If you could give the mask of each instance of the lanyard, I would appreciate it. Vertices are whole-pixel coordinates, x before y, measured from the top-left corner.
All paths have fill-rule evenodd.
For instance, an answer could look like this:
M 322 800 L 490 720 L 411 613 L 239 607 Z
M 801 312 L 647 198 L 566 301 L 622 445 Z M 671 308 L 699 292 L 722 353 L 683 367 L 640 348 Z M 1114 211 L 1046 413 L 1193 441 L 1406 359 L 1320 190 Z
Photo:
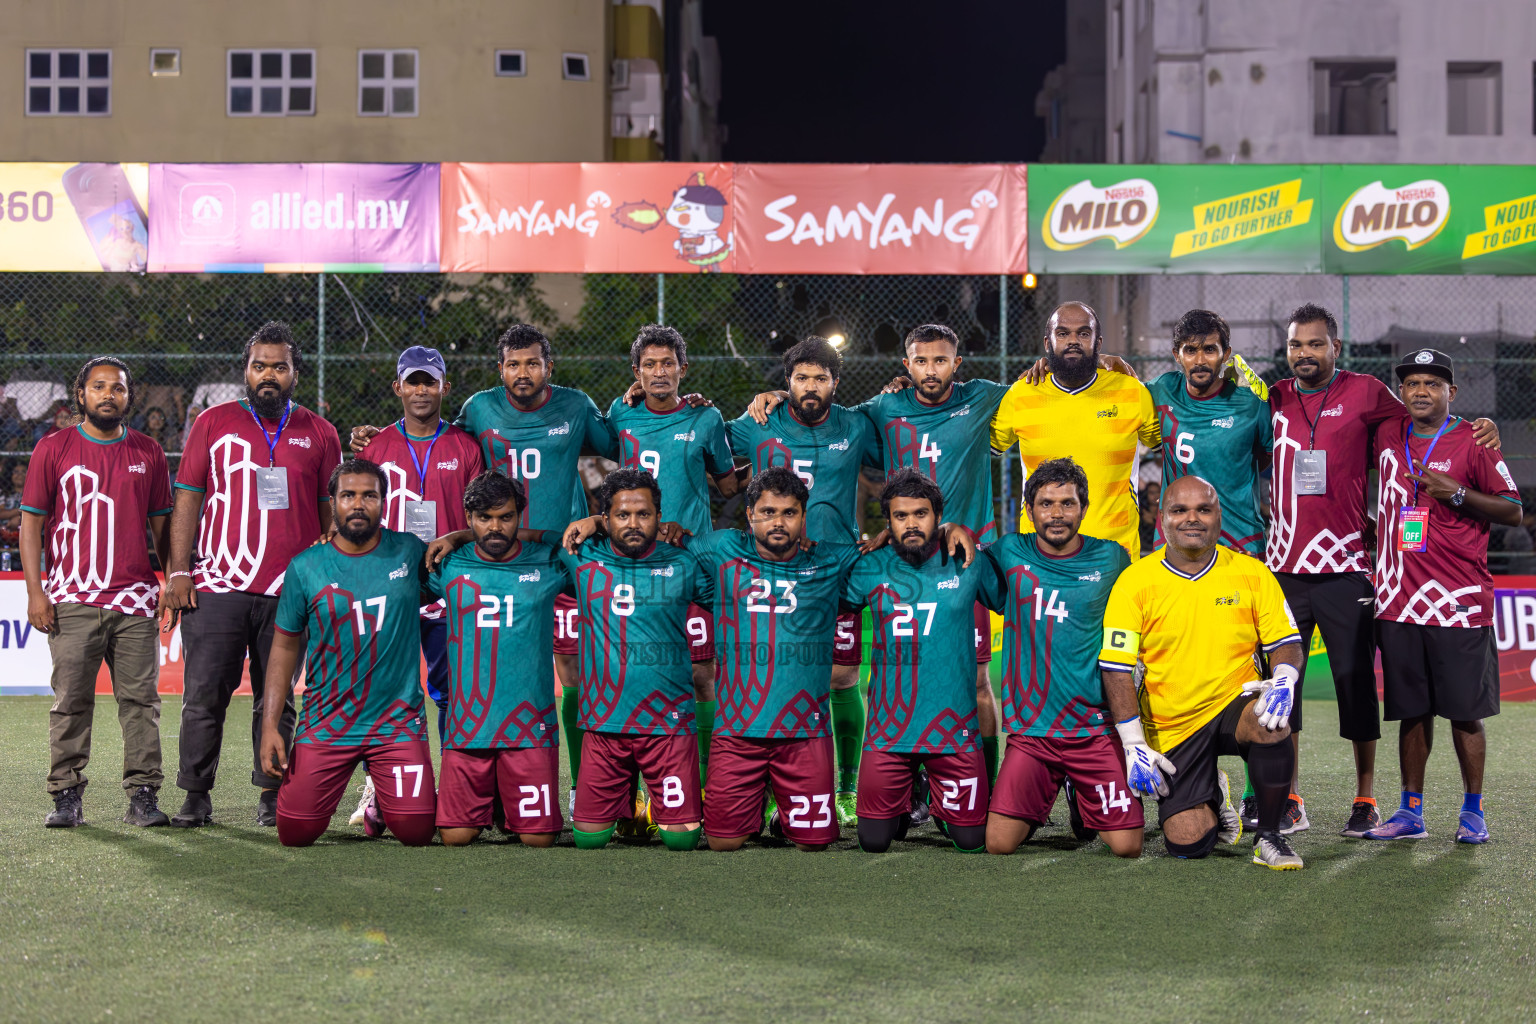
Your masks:
M 292 409 L 291 399 L 288 403 L 275 434 L 269 434 L 262 423 L 260 418 L 252 408 L 248 407 L 269 448 L 269 468 L 275 466 L 275 451 L 282 432 L 290 418 Z
M 1427 466 L 1434 448 L 1439 439 L 1450 426 L 1456 418 L 1448 416 L 1446 420 L 1435 434 L 1428 447 L 1420 464 Z M 1409 445 L 1413 427 L 1410 420 L 1405 432 L 1405 441 L 1404 448 L 1407 468 L 1411 470 L 1413 462 Z M 1413 494 L 1409 507 L 1417 507 L 1417 495 L 1419 487 L 1419 481 L 1415 479 Z
M 1309 438 L 1308 451 L 1315 450 L 1315 435 L 1318 423 L 1322 417 L 1323 412 L 1326 407 L 1326 399 L 1332 385 L 1337 379 L 1338 373 L 1337 369 L 1323 390 L 1318 416 L 1314 418 L 1307 414 L 1303 395 L 1298 386 L 1297 393 L 1298 403 L 1309 426 Z
M 421 482 L 421 495 L 425 498 L 425 468 L 430 465 L 433 448 L 445 429 L 447 423 L 440 418 L 437 430 L 428 443 L 424 460 L 417 458 L 411 436 L 406 433 L 403 419 L 397 425 L 407 443 L 407 447 Z

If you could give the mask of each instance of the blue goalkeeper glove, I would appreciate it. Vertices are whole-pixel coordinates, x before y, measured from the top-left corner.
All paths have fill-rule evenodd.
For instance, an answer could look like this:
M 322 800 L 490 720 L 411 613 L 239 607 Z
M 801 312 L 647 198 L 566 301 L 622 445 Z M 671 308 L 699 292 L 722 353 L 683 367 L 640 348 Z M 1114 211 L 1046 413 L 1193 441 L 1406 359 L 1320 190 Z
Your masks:
M 1287 726 L 1295 704 L 1295 691 L 1299 678 L 1299 671 L 1293 666 L 1283 664 L 1275 667 L 1271 679 L 1250 682 L 1244 685 L 1243 692 L 1259 694 L 1254 709 L 1261 726 L 1270 731 L 1277 731 Z
M 1173 763 L 1149 746 L 1145 738 L 1140 716 L 1121 721 L 1116 726 L 1125 754 L 1127 779 L 1130 790 L 1140 795 L 1163 797 L 1169 796 L 1170 788 L 1164 776 L 1175 774 L 1176 769 Z

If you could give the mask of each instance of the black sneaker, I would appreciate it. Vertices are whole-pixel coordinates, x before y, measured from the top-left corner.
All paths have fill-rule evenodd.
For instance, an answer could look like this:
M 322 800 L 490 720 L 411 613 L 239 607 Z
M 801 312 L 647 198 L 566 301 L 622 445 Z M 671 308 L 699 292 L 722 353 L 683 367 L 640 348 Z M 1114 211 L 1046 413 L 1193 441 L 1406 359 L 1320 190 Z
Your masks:
M 1364 838 L 1365 833 L 1381 824 L 1382 820 L 1377 807 L 1374 803 L 1358 800 L 1353 803 L 1350 817 L 1346 827 L 1340 832 L 1342 836 L 1353 838 Z
M 261 790 L 256 817 L 257 826 L 274 827 L 277 823 L 277 789 Z
M 1256 794 L 1243 797 L 1240 813 L 1244 832 L 1256 832 L 1258 825 L 1258 807 Z
M 910 828 L 919 828 L 925 826 L 932 820 L 932 816 L 929 802 L 930 796 L 930 789 L 926 771 L 920 768 L 916 774 L 913 785 L 911 806 L 909 812 Z
M 55 809 L 45 817 L 45 828 L 69 828 L 84 825 L 82 796 L 85 783 L 54 793 Z
M 169 824 L 169 818 L 157 805 L 157 790 L 148 786 L 140 786 L 132 792 L 126 812 L 122 820 L 126 823 L 140 827 L 161 827 Z
M 212 824 L 212 809 L 210 796 L 205 792 L 189 792 L 180 810 L 169 819 L 172 826 L 183 828 L 197 828 Z
M 1077 799 L 1077 793 L 1070 779 L 1066 779 L 1064 784 L 1065 796 L 1068 808 L 1070 828 L 1075 838 L 1082 842 L 1090 842 L 1098 837 L 1098 830 L 1086 828 Z
M 1304 801 L 1296 797 L 1290 797 L 1287 801 L 1285 811 L 1282 817 L 1280 832 L 1285 835 L 1306 831 L 1311 827 L 1306 812 Z

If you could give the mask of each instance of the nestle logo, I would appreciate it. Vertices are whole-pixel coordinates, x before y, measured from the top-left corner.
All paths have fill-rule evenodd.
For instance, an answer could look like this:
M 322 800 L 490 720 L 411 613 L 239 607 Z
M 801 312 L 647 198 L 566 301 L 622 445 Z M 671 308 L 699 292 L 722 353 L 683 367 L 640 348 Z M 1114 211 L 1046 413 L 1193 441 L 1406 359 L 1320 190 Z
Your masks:
M 129 473 L 147 474 L 147 463 L 142 463 L 132 464 L 127 467 Z
M 846 451 L 849 447 L 849 442 L 846 438 L 841 441 L 827 445 L 829 451 Z
M 1233 428 L 1235 421 L 1235 417 L 1231 416 L 1223 418 L 1211 420 L 1211 427 L 1227 429 Z
M 1132 187 L 1112 187 L 1104 189 L 1104 198 L 1108 200 L 1116 200 L 1136 198 L 1142 198 L 1145 193 L 1143 188 L 1139 186 Z
M 693 442 L 695 439 L 695 432 L 689 430 L 688 432 L 675 434 L 673 439 L 677 441 Z
M 1410 201 L 1424 199 L 1433 200 L 1437 198 L 1436 190 L 1432 188 L 1406 188 L 1395 191 L 1395 198 L 1399 201 Z
M 1089 574 L 1081 575 L 1078 578 L 1079 581 L 1094 582 L 1102 582 L 1102 576 L 1101 572 L 1097 570 Z
M 672 577 L 674 574 L 674 566 L 669 566 L 662 568 L 656 568 L 651 570 L 651 576 Z
M 436 467 L 438 470 L 456 471 L 459 467 L 459 460 L 455 458 L 447 462 L 439 462 Z
M 311 439 L 307 436 L 302 437 L 289 437 L 287 442 L 291 445 L 298 446 L 309 450 L 312 446 Z
M 568 421 L 557 427 L 549 429 L 548 436 L 565 435 L 570 434 L 570 427 Z
M 389 579 L 405 579 L 409 574 L 410 570 L 408 564 L 403 562 L 398 569 L 392 570 L 389 574 Z
M 1345 407 L 1341 404 L 1330 409 L 1322 411 L 1319 415 L 1321 417 L 1342 417 Z
M 535 572 L 519 575 L 519 582 L 539 582 L 541 577 L 539 569 L 534 571 Z
M 941 581 L 936 584 L 936 589 L 953 589 L 958 590 L 960 582 L 957 576 L 950 579 Z

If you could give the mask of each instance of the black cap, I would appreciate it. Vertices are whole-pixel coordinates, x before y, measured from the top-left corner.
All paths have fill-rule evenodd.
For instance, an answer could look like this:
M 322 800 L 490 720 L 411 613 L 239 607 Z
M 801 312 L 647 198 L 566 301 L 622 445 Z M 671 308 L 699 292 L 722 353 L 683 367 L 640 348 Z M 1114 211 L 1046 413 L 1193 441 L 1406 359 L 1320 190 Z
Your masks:
M 1454 365 L 1452 359 L 1441 351 L 1429 348 L 1423 348 L 1406 353 L 1401 361 L 1395 368 L 1396 377 L 1401 383 L 1411 374 L 1428 373 L 1440 376 L 1448 382 L 1454 383 Z

